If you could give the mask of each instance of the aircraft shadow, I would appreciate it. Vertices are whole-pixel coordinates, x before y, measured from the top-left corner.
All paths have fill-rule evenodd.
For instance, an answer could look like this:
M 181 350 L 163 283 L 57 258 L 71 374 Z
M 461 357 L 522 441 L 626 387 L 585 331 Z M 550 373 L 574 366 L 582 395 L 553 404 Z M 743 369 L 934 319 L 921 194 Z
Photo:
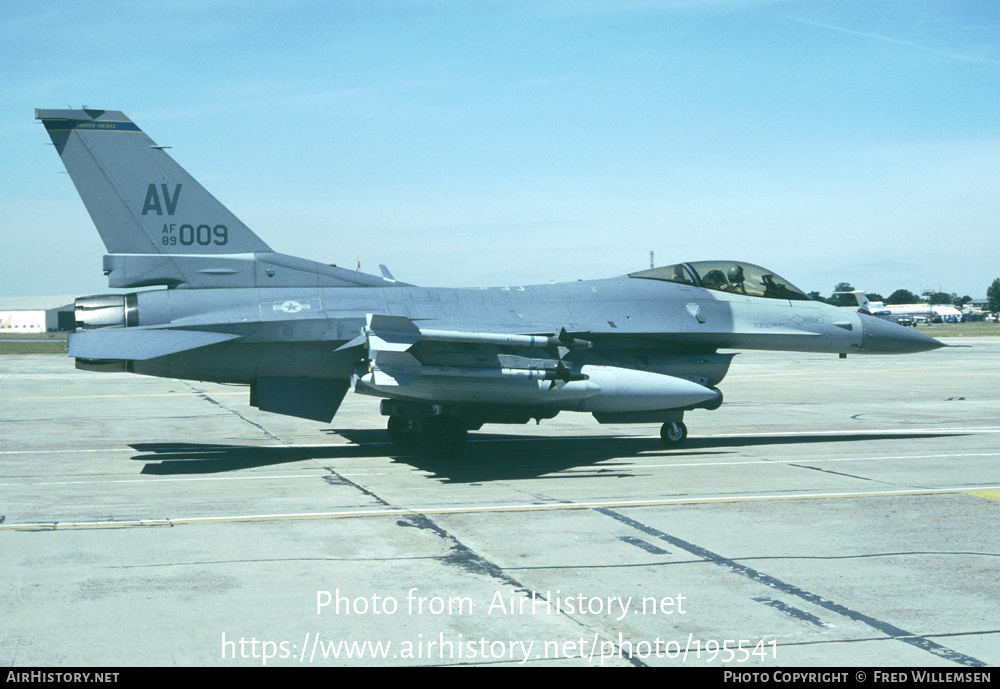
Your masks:
M 446 482 L 472 483 L 489 481 L 545 478 L 561 480 L 592 477 L 617 478 L 641 476 L 644 472 L 642 467 L 627 463 L 630 459 L 638 457 L 661 457 L 665 459 L 727 454 L 741 447 L 800 445 L 908 439 L 929 439 L 956 435 L 924 432 L 904 433 L 879 435 L 868 434 L 785 436 L 758 436 L 746 438 L 689 438 L 681 448 L 667 449 L 658 438 L 640 437 L 578 437 L 568 438 L 480 434 L 470 435 L 470 442 L 462 456 L 455 459 L 442 459 L 419 454 L 395 454 L 394 460 L 431 473 L 433 478 Z M 572 469 L 572 474 L 560 473 Z M 340 433 L 348 438 L 348 431 Z M 590 466 L 590 471 L 580 470 Z
M 442 482 L 471 483 L 501 480 L 635 477 L 642 474 L 642 468 L 629 464 L 628 460 L 639 456 L 673 458 L 729 453 L 742 447 L 805 445 L 883 440 L 926 439 L 956 436 L 952 434 L 928 432 L 867 434 L 730 437 L 724 438 L 689 438 L 681 449 L 667 449 L 657 438 L 628 436 L 566 437 L 546 437 L 474 433 L 462 457 L 445 459 L 401 451 L 388 441 L 383 430 L 330 430 L 353 444 L 301 447 L 225 445 L 189 443 L 150 443 L 129 445 L 139 452 L 132 460 L 147 462 L 141 473 L 153 475 L 190 475 L 222 473 L 311 460 L 389 457 L 395 463 L 404 464 L 429 473 L 430 477 Z M 572 474 L 560 473 L 573 469 Z M 625 460 L 606 464 L 612 460 Z
M 147 462 L 141 473 L 157 475 L 211 474 L 287 464 L 312 459 L 336 459 L 358 457 L 384 457 L 392 447 L 382 431 L 380 443 L 374 441 L 357 445 L 336 445 L 312 447 L 229 445 L 189 443 L 136 443 L 129 446 L 140 452 L 131 460 Z

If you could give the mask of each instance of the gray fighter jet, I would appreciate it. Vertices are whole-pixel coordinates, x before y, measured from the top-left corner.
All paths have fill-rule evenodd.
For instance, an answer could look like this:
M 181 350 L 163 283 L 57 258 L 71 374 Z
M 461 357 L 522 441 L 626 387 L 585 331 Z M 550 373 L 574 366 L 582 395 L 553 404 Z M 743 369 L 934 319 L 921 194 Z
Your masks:
M 348 389 L 382 398 L 381 413 L 388 418 L 388 437 L 404 448 L 446 456 L 460 454 L 469 433 L 487 423 L 524 423 L 552 418 L 562 411 L 591 412 L 600 423 L 658 423 L 667 446 L 682 444 L 687 434 L 683 419 L 686 410 L 719 408 L 723 398 L 718 388 L 735 354 L 718 350 L 753 349 L 837 353 L 908 353 L 943 346 L 931 337 L 877 318 L 813 301 L 787 280 L 766 269 L 737 260 L 681 263 L 611 278 L 558 284 L 471 289 L 424 288 L 395 281 L 385 268 L 381 277 L 276 253 L 197 182 L 120 111 L 38 109 L 35 115 L 44 125 L 108 249 L 103 265 L 111 288 L 164 288 L 76 299 L 76 332 L 70 335 L 69 350 L 78 368 L 249 385 L 250 404 L 262 410 L 330 423 Z

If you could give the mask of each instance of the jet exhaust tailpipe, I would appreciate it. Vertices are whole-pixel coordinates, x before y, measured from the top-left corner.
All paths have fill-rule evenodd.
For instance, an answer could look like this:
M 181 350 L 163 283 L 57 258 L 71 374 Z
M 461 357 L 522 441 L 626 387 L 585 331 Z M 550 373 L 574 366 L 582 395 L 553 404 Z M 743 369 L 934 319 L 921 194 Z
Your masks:
M 90 330 L 109 327 L 134 327 L 138 325 L 138 303 L 137 295 L 133 293 L 125 295 L 105 295 L 76 298 L 75 303 L 75 318 L 77 330 Z

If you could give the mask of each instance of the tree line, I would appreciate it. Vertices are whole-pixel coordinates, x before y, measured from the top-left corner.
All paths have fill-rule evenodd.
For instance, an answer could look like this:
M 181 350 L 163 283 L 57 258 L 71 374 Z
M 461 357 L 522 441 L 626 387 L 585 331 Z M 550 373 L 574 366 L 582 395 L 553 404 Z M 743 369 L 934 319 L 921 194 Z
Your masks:
M 857 302 L 854 295 L 849 293 L 856 289 L 848 282 L 841 282 L 835 286 L 832 294 L 828 297 L 824 297 L 817 291 L 808 293 L 812 299 L 837 306 L 855 306 Z M 865 293 L 869 300 L 882 302 L 886 305 L 911 304 L 925 303 L 924 299 L 910 291 L 905 289 L 898 289 L 886 297 L 877 293 Z M 926 303 L 944 305 L 950 305 L 960 308 L 972 300 L 972 296 L 966 295 L 960 297 L 955 293 L 938 292 L 931 295 Z M 987 297 L 990 311 L 994 313 L 1000 313 L 1000 278 L 996 278 L 987 290 Z

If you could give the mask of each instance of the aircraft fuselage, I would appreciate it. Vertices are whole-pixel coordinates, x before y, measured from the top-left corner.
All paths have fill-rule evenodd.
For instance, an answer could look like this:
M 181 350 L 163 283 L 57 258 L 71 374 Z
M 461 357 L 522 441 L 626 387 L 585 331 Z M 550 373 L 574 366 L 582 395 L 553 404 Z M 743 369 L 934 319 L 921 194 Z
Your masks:
M 220 382 L 249 383 L 261 375 L 348 378 L 359 357 L 352 350 L 335 351 L 364 331 L 366 313 L 408 317 L 422 327 L 465 331 L 552 334 L 554 323 L 593 342 L 594 348 L 568 354 L 569 360 L 584 360 L 598 356 L 618 356 L 637 351 L 662 354 L 723 349 L 763 349 L 812 352 L 919 351 L 925 343 L 905 337 L 913 331 L 893 332 L 899 342 L 879 349 L 869 334 L 879 320 L 813 301 L 794 301 L 721 293 L 702 288 L 624 277 L 544 285 L 470 289 L 408 287 L 369 288 L 183 289 L 136 292 L 136 314 L 132 327 L 220 332 L 237 336 L 233 340 L 162 357 L 135 361 L 130 369 L 137 373 Z M 71 353 L 86 360 L 86 340 L 102 331 L 85 331 L 71 335 Z

